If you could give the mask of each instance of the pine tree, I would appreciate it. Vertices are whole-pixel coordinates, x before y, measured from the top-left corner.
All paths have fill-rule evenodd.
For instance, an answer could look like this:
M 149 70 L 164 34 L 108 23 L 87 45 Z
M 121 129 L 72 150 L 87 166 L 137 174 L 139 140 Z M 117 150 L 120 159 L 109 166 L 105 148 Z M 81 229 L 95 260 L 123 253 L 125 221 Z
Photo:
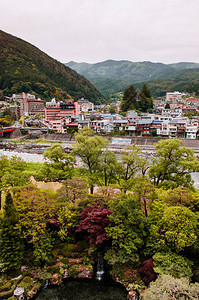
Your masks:
M 19 268 L 22 261 L 23 255 L 23 245 L 21 237 L 20 228 L 18 221 L 18 217 L 16 209 L 14 205 L 12 197 L 10 193 L 8 192 L 5 199 L 4 213 L 1 219 L 0 234 L 0 268 L 2 272 L 10 271 L 15 270 Z
M 140 90 L 139 97 L 139 110 L 143 112 L 145 112 L 149 109 L 153 109 L 153 101 L 151 96 L 150 91 L 147 87 L 146 84 L 144 84 L 141 91 Z
M 137 93 L 136 90 L 132 84 L 131 86 L 126 89 L 124 93 L 123 99 L 121 103 L 121 109 L 124 113 L 125 112 L 129 110 L 139 109 L 138 108 L 137 98 L 136 100 Z

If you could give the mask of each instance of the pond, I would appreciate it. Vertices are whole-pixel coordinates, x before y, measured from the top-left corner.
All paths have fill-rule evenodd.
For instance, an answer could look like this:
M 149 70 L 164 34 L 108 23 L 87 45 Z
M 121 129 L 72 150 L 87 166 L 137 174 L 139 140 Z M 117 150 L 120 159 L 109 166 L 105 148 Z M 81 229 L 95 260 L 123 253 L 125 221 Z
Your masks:
M 62 286 L 55 287 L 50 287 L 45 290 L 40 291 L 38 295 L 33 299 L 38 300 L 127 300 L 127 290 L 121 285 L 109 279 L 105 279 L 100 281 L 95 280 L 83 279 L 67 279 Z

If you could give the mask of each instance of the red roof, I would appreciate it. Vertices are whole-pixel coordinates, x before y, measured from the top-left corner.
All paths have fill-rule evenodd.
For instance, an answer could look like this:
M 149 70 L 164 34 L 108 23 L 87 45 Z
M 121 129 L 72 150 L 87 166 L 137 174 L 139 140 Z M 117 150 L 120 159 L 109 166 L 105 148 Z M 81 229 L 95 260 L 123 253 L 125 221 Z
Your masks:
M 4 129 L 6 130 L 1 130 L 0 133 L 9 132 L 16 130 L 14 129 L 6 129 L 8 130 Z
M 70 123 L 68 124 L 66 125 L 68 126 L 78 126 L 78 123 Z

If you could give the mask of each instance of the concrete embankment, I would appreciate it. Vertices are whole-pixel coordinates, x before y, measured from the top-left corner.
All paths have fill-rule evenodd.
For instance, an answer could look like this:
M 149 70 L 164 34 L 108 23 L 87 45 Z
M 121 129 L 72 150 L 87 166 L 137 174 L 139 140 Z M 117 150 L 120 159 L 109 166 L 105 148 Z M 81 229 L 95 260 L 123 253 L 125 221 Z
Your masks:
M 118 137 L 116 138 L 121 141 L 119 142 L 121 143 L 113 144 L 113 141 L 116 137 L 108 136 L 103 136 L 106 138 L 110 141 L 110 146 L 108 147 L 115 149 L 120 149 L 124 147 L 125 143 L 122 142 L 126 140 L 130 140 L 131 142 L 129 143 L 139 146 L 144 150 L 153 150 L 154 146 L 154 144 L 161 140 L 162 140 L 162 138 L 158 138 L 140 137 L 132 137 L 128 136 L 122 137 Z M 60 141 L 70 147 L 71 144 L 75 142 L 75 136 L 70 134 L 64 133 L 66 134 L 44 134 L 40 137 L 47 140 L 56 141 Z M 199 153 L 199 140 L 192 140 L 182 139 L 183 144 L 181 145 L 190 148 L 191 148 L 195 151 L 193 152 Z

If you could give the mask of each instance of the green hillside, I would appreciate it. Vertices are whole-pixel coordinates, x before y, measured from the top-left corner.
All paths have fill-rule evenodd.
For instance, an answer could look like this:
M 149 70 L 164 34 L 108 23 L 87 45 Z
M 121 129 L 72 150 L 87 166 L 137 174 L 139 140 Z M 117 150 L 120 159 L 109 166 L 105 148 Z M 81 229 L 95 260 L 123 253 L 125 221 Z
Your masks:
M 54 97 L 57 99 L 63 99 L 70 96 L 76 100 L 82 97 L 86 98 L 95 103 L 102 103 L 106 97 L 100 92 L 85 78 L 63 64 L 52 58 L 31 44 L 21 39 L 1 31 L 0 32 L 0 97 L 9 96 L 14 93 L 29 92 L 45 100 L 49 100 Z
M 135 83 L 134 85 L 137 89 L 141 89 L 144 83 L 146 83 L 153 97 L 165 96 L 166 92 L 173 91 L 179 91 L 184 92 L 191 93 L 195 92 L 196 96 L 199 96 L 199 69 L 186 69 L 188 70 L 183 70 L 181 71 L 176 75 L 172 78 L 166 79 L 162 79 L 145 82 Z
M 125 90 L 128 85 L 135 84 L 139 87 L 141 84 L 150 82 L 153 88 L 151 92 L 153 96 L 165 94 L 165 91 L 171 91 L 174 87 L 181 89 L 188 80 L 189 84 L 188 89 L 192 86 L 191 81 L 196 83 L 198 82 L 197 69 L 195 68 L 199 68 L 199 64 L 195 63 L 183 62 L 173 64 L 153 63 L 148 61 L 142 62 L 120 61 L 108 60 L 103 62 L 94 64 L 69 62 L 70 63 L 65 64 L 87 78 L 103 93 L 109 95 Z M 155 81 L 160 80 L 162 81 Z

